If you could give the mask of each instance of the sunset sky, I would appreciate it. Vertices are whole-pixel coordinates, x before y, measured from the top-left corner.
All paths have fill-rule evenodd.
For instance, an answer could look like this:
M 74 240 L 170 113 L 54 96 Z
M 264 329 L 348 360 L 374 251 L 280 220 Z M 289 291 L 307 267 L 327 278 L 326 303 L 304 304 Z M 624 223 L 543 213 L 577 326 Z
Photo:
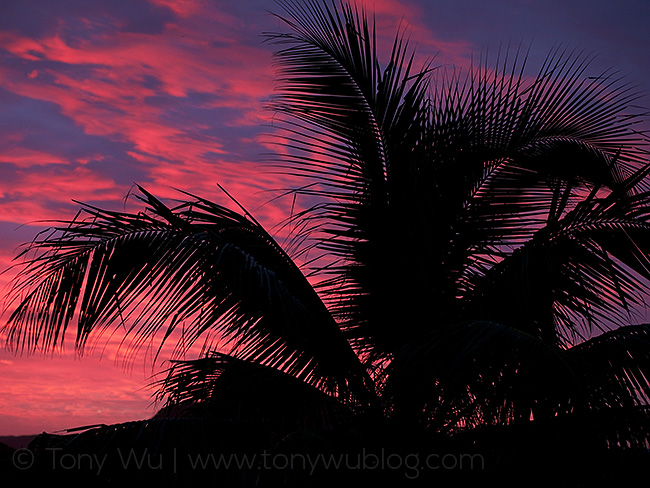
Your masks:
M 176 187 L 223 203 L 220 183 L 268 227 L 278 224 L 291 202 L 264 203 L 276 194 L 267 191 L 286 187 L 289 183 L 266 171 L 262 159 L 274 148 L 267 143 L 274 116 L 262 107 L 274 89 L 273 46 L 264 43 L 262 33 L 287 30 L 269 11 L 281 13 L 282 9 L 270 0 L 1 0 L 0 11 L 0 268 L 7 269 L 19 246 L 48 225 L 42 220 L 70 218 L 77 212 L 72 199 L 123 210 L 125 197 L 136 182 L 161 198 L 179 198 Z M 374 12 L 382 43 L 389 44 L 401 20 L 422 60 L 433 57 L 435 67 L 467 66 L 471 59 L 509 44 L 531 46 L 530 67 L 535 69 L 554 45 L 598 53 L 589 74 L 597 75 L 610 66 L 627 75 L 630 82 L 650 91 L 650 4 L 645 0 L 510 0 L 368 0 L 365 5 Z M 70 346 L 62 354 L 24 356 L 0 349 L 0 435 L 30 434 L 98 423 L 111 423 L 145 418 L 154 414 L 147 382 L 152 367 L 144 357 L 127 371 L 121 364 L 114 342 L 78 359 Z M 13 273 L 0 274 L 0 286 L 7 286 Z M 649 95 L 637 103 L 650 108 Z M 130 199 L 126 208 L 138 208 Z

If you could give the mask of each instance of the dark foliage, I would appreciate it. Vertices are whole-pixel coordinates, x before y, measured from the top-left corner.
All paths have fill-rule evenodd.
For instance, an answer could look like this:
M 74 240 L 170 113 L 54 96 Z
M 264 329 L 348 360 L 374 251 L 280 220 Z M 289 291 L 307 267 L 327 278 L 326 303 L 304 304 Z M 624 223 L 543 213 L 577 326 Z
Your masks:
M 287 220 L 295 233 L 285 249 L 243 208 L 234 211 L 193 195 L 171 207 L 141 188 L 142 213 L 113 212 L 86 206 L 75 220 L 61 223 L 28 245 L 9 303 L 14 310 L 7 330 L 10 344 L 30 350 L 57 347 L 71 323 L 77 323 L 76 342 L 81 350 L 89 338 L 121 327 L 133 353 L 155 339 L 161 344 L 183 328 L 179 353 L 201 340 L 205 343 L 206 356 L 187 361 L 176 360 L 157 386 L 167 405 L 158 418 L 144 423 L 99 428 L 77 436 L 70 447 L 174 443 L 187 434 L 187 446 L 229 450 L 277 448 L 292 439 L 298 448 L 340 453 L 345 448 L 388 446 L 402 452 L 480 453 L 487 464 L 484 477 L 526 472 L 547 483 L 569 464 L 574 470 L 562 479 L 569 486 L 588 476 L 605 480 L 636 472 L 635 455 L 645 461 L 650 435 L 647 406 L 650 398 L 650 325 L 638 324 L 650 278 L 650 193 L 648 137 L 638 129 L 644 118 L 631 112 L 638 93 L 613 71 L 588 77 L 589 56 L 557 49 L 549 54 L 536 76 L 528 75 L 524 50 L 505 50 L 492 65 L 485 59 L 465 73 L 416 66 L 403 32 L 397 34 L 387 65 L 380 64 L 374 27 L 362 11 L 348 4 L 329 7 L 316 1 L 280 3 L 289 32 L 267 35 L 275 46 L 280 88 L 269 107 L 277 112 L 286 154 L 271 162 L 277 169 L 305 179 L 304 185 L 289 192 L 308 204 Z M 301 483 L 334 482 L 333 473 L 301 477 L 292 480 Z M 396 483 L 384 470 L 372 482 Z M 438 474 L 426 482 L 452 480 L 455 473 Z M 236 484 L 261 482 L 258 473 Z M 474 472 L 462 474 L 473 481 L 482 479 Z

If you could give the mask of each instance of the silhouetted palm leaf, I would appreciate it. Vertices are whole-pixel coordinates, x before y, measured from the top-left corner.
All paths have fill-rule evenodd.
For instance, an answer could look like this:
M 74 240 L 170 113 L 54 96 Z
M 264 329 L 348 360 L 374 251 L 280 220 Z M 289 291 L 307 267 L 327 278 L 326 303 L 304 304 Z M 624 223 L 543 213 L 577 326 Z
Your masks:
M 79 217 L 30 245 L 29 250 L 38 253 L 25 262 L 17 281 L 15 300 L 21 299 L 10 318 L 9 341 L 26 348 L 55 347 L 60 343 L 70 322 L 78 310 L 76 345 L 82 349 L 91 333 L 99 334 L 117 326 L 125 327 L 125 336 L 131 338 L 130 351 L 134 354 L 154 336 L 163 343 L 181 323 L 184 329 L 182 348 L 188 348 L 203 336 L 221 332 L 228 341 L 228 346 L 241 358 L 275 367 L 343 397 L 349 394 L 364 394 L 366 373 L 325 307 L 299 270 L 269 235 L 255 221 L 198 197 L 171 209 L 141 188 L 148 211 L 135 214 L 111 212 L 85 206 L 88 218 Z
M 272 107 L 289 118 L 287 125 L 293 156 L 282 159 L 289 169 L 312 182 L 296 192 L 322 200 L 300 216 L 308 221 L 296 239 L 311 250 L 314 246 L 336 259 L 313 271 L 324 278 L 318 289 L 329 299 L 330 308 L 355 343 L 367 347 L 379 357 L 389 355 L 431 326 L 426 320 L 434 307 L 439 323 L 475 317 L 477 296 L 492 291 L 481 307 L 481 314 L 494 295 L 508 297 L 511 289 L 536 283 L 520 307 L 543 324 L 531 325 L 550 338 L 572 340 L 586 334 L 580 322 L 591 324 L 637 300 L 632 291 L 638 282 L 622 266 L 639 269 L 638 255 L 625 263 L 601 250 L 602 244 L 581 232 L 581 242 L 564 230 L 559 244 L 556 228 L 579 216 L 571 210 L 580 206 L 580 218 L 587 219 L 582 199 L 603 208 L 606 193 L 621 211 L 628 207 L 643 208 L 644 202 L 635 201 L 647 186 L 647 152 L 643 147 L 647 139 L 633 128 L 640 120 L 623 111 L 639 95 L 613 72 L 590 80 L 583 76 L 591 58 L 557 49 L 549 55 L 536 78 L 525 74 L 525 55 L 500 52 L 496 71 L 480 64 L 464 76 L 433 73 L 431 103 L 427 98 L 429 68 L 413 71 L 407 44 L 399 35 L 385 71 L 379 64 L 373 26 L 351 6 L 335 12 L 317 2 L 287 6 L 292 33 L 269 37 L 279 45 L 280 89 Z M 534 276 L 514 270 L 519 281 L 500 291 L 491 277 L 524 258 L 538 263 Z M 609 212 L 607 226 L 645 226 L 646 215 Z M 583 296 L 573 295 L 582 282 L 589 284 Z M 574 265 L 586 259 L 594 262 L 578 269 Z M 598 225 L 592 211 L 590 224 Z
M 322 430 L 350 422 L 352 413 L 348 406 L 312 387 L 295 377 L 272 367 L 264 366 L 213 351 L 207 356 L 195 360 L 175 361 L 157 382 L 158 399 L 166 401 L 163 411 L 172 416 L 229 418 L 238 421 L 266 424 L 281 431 L 291 431 L 302 429 Z
M 382 394 L 394 398 L 395 414 L 412 420 L 418 416 L 416 409 L 427 409 L 426 416 L 437 431 L 461 432 L 482 426 L 519 425 L 533 421 L 540 423 L 577 424 L 602 446 L 614 445 L 644 447 L 647 440 L 648 378 L 650 374 L 650 325 L 621 327 L 574 347 L 559 348 L 514 328 L 493 322 L 472 322 L 465 324 L 453 324 L 429 334 L 398 354 L 388 369 L 390 373 Z M 637 426 L 636 430 L 623 425 L 628 421 Z

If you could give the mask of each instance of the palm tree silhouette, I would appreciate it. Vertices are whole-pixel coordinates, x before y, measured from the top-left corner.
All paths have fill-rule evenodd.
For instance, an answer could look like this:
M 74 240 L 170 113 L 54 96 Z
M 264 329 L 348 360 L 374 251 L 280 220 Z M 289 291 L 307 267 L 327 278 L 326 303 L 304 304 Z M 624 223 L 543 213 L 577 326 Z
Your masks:
M 276 47 L 280 91 L 269 103 L 282 121 L 285 153 L 273 163 L 306 183 L 290 192 L 310 203 L 287 220 L 294 232 L 290 246 L 283 247 L 239 204 L 236 211 L 191 194 L 171 207 L 140 187 L 141 213 L 115 212 L 84 205 L 80 214 L 27 245 L 12 294 L 7 336 L 14 348 L 56 348 L 75 321 L 77 346 L 82 350 L 90 337 L 124 327 L 133 355 L 154 338 L 162 343 L 183 326 L 182 352 L 202 340 L 209 345 L 203 358 L 175 361 L 157 391 L 177 415 L 271 420 L 287 428 L 364 420 L 406 432 L 459 440 L 475 447 L 494 445 L 495 439 L 533 439 L 537 446 L 582 445 L 647 448 L 649 438 L 647 406 L 650 396 L 650 326 L 636 324 L 650 280 L 650 193 L 648 137 L 637 128 L 643 117 L 627 112 L 639 94 L 614 72 L 587 78 L 590 56 L 558 49 L 549 53 L 536 77 L 525 74 L 526 52 L 502 52 L 493 67 L 481 62 L 464 74 L 426 67 L 417 69 L 403 32 L 397 34 L 387 66 L 379 65 L 374 25 L 354 5 L 327 6 L 319 2 L 281 2 L 289 32 L 267 36 Z

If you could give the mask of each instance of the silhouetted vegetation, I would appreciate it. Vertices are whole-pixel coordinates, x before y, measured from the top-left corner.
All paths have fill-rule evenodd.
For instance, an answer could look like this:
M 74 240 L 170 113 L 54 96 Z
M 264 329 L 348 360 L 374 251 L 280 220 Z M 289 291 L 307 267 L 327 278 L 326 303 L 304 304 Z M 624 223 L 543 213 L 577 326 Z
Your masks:
M 515 485 L 610 486 L 638 475 L 648 461 L 650 377 L 650 325 L 640 323 L 650 277 L 650 160 L 641 116 L 631 112 L 638 94 L 613 72 L 587 77 L 590 57 L 558 49 L 550 53 L 536 75 L 528 75 L 525 51 L 502 51 L 497 61 L 451 72 L 429 65 L 418 68 L 402 32 L 398 33 L 387 64 L 380 64 L 374 26 L 353 6 L 326 7 L 320 2 L 281 2 L 288 32 L 267 36 L 276 47 L 279 90 L 268 106 L 277 113 L 284 153 L 268 163 L 305 182 L 287 193 L 305 204 L 287 218 L 292 240 L 283 246 L 233 199 L 230 208 L 187 193 L 184 200 L 169 205 L 140 187 L 141 212 L 110 211 L 84 205 L 77 219 L 60 223 L 27 246 L 13 292 L 7 334 L 12 345 L 30 350 L 57 347 L 74 322 L 77 346 L 82 350 L 90 337 L 122 328 L 134 354 L 153 340 L 163 342 L 184 328 L 179 353 L 206 341 L 204 357 L 175 361 L 156 386 L 166 407 L 151 421 L 99 427 L 66 436 L 40 436 L 33 445 L 49 477 L 53 454 L 105 453 L 114 464 L 99 477 L 90 459 L 87 474 L 94 483 L 154 482 L 190 485 L 198 481 L 237 486 L 329 486 L 344 480 L 395 486 L 414 481 L 425 485 L 492 480 Z M 394 454 L 395 469 L 263 468 L 261 453 L 270 455 L 359 456 Z M 187 455 L 257 455 L 256 463 L 240 469 L 193 469 Z M 128 449 L 165 459 L 164 469 L 123 469 Z M 453 469 L 415 469 L 406 463 L 446 457 Z M 474 454 L 477 465 L 462 470 L 458 460 Z M 169 459 L 181 453 L 185 469 L 177 470 Z

